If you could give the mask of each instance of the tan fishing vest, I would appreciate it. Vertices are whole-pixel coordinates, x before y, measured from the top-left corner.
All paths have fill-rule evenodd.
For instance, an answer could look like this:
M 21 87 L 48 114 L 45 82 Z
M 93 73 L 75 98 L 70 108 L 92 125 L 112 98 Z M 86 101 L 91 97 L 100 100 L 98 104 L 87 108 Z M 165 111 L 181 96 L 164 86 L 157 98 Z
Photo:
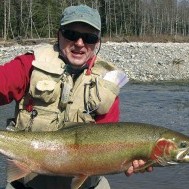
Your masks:
M 119 92 L 119 87 L 113 83 L 103 79 L 103 77 L 107 72 L 117 69 L 112 65 L 102 61 L 96 61 L 94 66 L 90 75 L 86 75 L 86 70 L 73 82 L 72 76 L 66 72 L 66 64 L 59 58 L 59 54 L 56 46 L 46 45 L 35 50 L 34 51 L 35 59 L 32 63 L 34 68 L 31 77 L 29 91 L 20 102 L 17 110 L 18 114 L 16 123 L 16 127 L 22 130 L 41 131 L 45 131 L 56 130 L 66 125 L 66 123 L 75 122 L 95 122 L 95 115 L 104 114 L 108 112 Z

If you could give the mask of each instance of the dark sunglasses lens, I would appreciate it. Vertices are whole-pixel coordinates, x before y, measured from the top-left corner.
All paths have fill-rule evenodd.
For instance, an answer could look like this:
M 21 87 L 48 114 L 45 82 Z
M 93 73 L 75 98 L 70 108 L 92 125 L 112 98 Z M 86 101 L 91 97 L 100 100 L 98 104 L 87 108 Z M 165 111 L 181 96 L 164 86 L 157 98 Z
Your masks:
M 81 39 L 85 40 L 83 41 L 89 44 L 94 44 L 98 42 L 98 36 L 94 34 L 83 34 L 83 38 Z
M 63 36 L 68 39 L 72 41 L 75 41 L 79 39 L 79 36 L 77 32 L 69 30 L 63 30 L 62 33 Z
M 83 42 L 86 43 L 90 44 L 94 44 L 98 42 L 98 36 L 94 34 L 84 33 L 80 33 L 75 31 L 69 30 L 62 30 L 62 33 L 63 37 L 64 37 L 69 40 L 73 41 L 77 41 L 80 38 L 82 38 Z

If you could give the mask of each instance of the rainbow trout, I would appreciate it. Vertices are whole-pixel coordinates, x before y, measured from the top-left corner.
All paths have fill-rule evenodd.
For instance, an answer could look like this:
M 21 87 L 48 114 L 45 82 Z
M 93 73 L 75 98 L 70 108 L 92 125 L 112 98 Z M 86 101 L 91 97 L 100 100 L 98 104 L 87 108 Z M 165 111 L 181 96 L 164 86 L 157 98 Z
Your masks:
M 139 123 L 109 123 L 107 124 L 79 124 L 75 126 L 65 128 L 58 131 L 46 132 L 0 131 L 0 152 L 10 159 L 7 178 L 8 182 L 11 182 L 27 175 L 32 172 L 40 174 L 74 176 L 71 188 L 74 189 L 78 189 L 89 176 L 110 174 L 124 172 L 130 167 L 133 160 L 140 159 L 146 160 L 146 165 L 139 169 L 144 169 L 149 166 L 160 166 L 173 165 L 179 163 L 189 162 L 189 137 L 177 132 L 161 127 Z M 12 170 L 14 166 L 14 171 Z

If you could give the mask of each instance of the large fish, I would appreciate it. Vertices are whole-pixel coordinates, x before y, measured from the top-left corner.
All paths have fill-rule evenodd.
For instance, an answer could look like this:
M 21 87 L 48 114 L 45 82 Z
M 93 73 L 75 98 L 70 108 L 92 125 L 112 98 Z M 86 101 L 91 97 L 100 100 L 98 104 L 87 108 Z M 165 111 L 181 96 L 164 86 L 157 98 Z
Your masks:
M 12 171 L 8 170 L 8 183 L 25 176 L 30 173 L 33 172 L 41 174 L 74 176 L 75 177 L 72 182 L 72 189 L 78 189 L 89 176 L 96 175 L 101 175 L 124 172 L 131 166 L 132 161 L 136 159 L 143 159 L 147 161 L 146 165 L 140 169 L 144 169 L 148 166 L 162 166 L 171 165 L 183 162 L 189 163 L 189 137 L 177 132 L 161 127 L 139 123 L 109 123 L 107 124 L 82 124 L 62 129 L 58 131 L 46 132 L 26 132 L 20 131 L 16 132 L 6 131 L 0 131 L 0 152 L 9 158 L 12 165 L 16 166 L 18 170 L 16 171 Z

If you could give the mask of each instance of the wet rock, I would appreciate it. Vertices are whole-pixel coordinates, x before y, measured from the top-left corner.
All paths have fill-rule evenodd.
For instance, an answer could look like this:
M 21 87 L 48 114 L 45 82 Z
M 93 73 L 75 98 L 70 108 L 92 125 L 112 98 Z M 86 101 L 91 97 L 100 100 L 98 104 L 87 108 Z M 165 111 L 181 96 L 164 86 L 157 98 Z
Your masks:
M 107 42 L 102 44 L 101 49 L 99 53 L 100 57 L 109 62 L 111 62 L 125 71 L 131 80 L 136 81 L 160 81 L 189 80 L 189 43 L 125 43 L 127 42 L 119 43 L 111 42 Z M 25 53 L 43 44 L 33 45 L 28 46 L 16 45 L 8 47 L 0 46 L 0 64 L 7 62 L 14 58 L 14 57 Z

